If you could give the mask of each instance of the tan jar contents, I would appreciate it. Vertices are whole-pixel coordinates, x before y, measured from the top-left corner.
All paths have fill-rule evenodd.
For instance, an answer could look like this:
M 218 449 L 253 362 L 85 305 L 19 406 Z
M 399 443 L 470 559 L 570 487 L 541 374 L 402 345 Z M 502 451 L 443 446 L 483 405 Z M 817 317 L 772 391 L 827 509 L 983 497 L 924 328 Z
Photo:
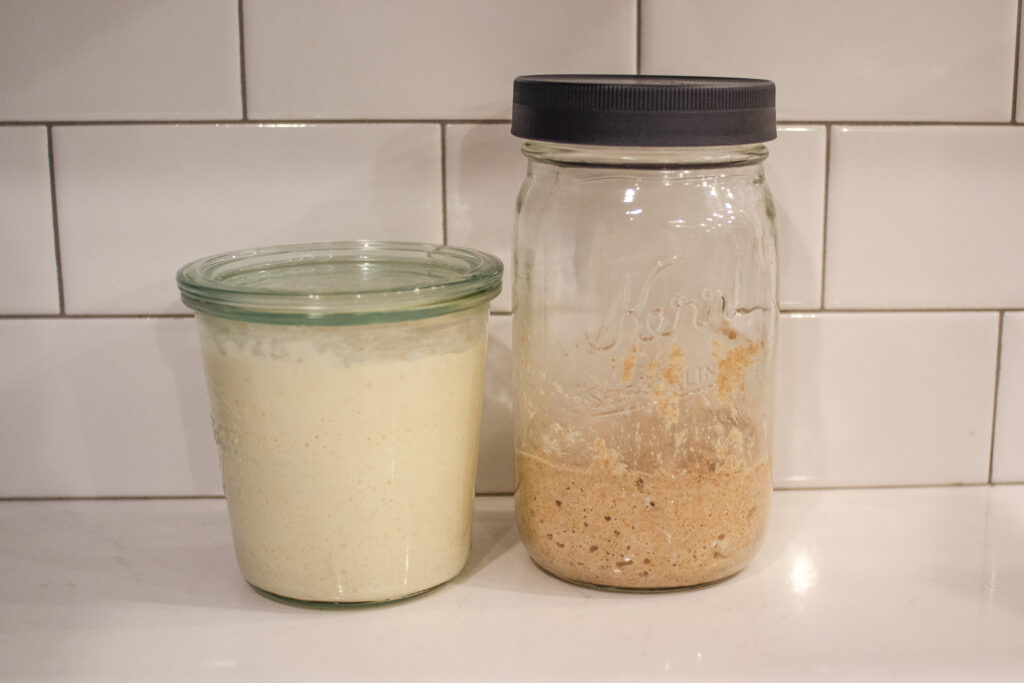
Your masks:
M 747 409 L 746 374 L 764 361 L 762 347 L 731 331 L 714 339 L 713 368 L 687 372 L 685 353 L 675 345 L 665 352 L 635 344 L 625 358 L 612 356 L 605 377 L 595 377 L 596 393 L 631 399 L 633 408 L 585 419 L 579 409 L 593 411 L 580 396 L 543 397 L 545 412 L 565 419 L 532 423 L 537 440 L 517 453 L 516 514 L 522 540 L 539 566 L 562 578 L 585 584 L 626 589 L 653 590 L 698 585 L 728 577 L 746 566 L 760 545 L 767 524 L 772 486 L 771 459 L 767 436 Z M 522 406 L 536 406 L 538 397 L 522 396 Z

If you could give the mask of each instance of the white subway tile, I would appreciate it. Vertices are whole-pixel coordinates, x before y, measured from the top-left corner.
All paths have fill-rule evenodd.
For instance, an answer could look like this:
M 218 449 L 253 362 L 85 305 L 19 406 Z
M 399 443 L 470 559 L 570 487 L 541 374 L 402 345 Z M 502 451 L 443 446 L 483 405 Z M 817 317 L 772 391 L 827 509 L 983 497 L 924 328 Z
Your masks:
M 1004 315 L 1002 338 L 998 396 L 993 457 L 993 482 L 1024 482 L 1024 312 L 1009 312 Z
M 826 130 L 824 126 L 787 127 L 779 127 L 777 139 L 769 144 L 770 154 L 765 166 L 767 179 L 773 195 L 778 216 L 779 238 L 779 305 L 785 309 L 800 309 L 819 308 L 821 301 L 822 254 L 825 187 Z
M 833 129 L 830 160 L 825 295 L 825 307 L 858 308 L 909 308 L 1024 307 L 1024 277 L 1020 276 L 1024 239 L 1021 220 L 1024 210 L 1024 128 L 1009 126 L 902 126 L 898 127 L 842 127 Z
M 220 494 L 221 490 L 219 466 L 211 427 L 194 319 L 23 319 L 0 321 L 0 390 L 4 407 L 0 414 L 0 431 L 4 436 L 4 457 L 0 459 L 0 497 Z
M 0 120 L 71 120 L 231 118 L 241 116 L 241 86 L 237 4 L 234 0 L 4 0 L 0 16 Z
M 983 483 L 988 479 L 998 322 L 998 313 L 835 313 L 790 315 L 781 318 L 779 339 L 775 476 L 778 487 L 848 486 Z
M 492 306 L 493 311 L 511 311 L 513 231 L 517 195 L 525 173 L 526 161 L 520 152 L 522 140 L 512 137 L 508 124 L 480 124 L 476 125 L 449 125 L 446 129 L 446 168 L 447 234 L 449 243 L 484 250 L 501 258 L 505 266 L 503 290 Z
M 51 203 L 47 135 L 44 127 L 0 126 L 0 289 L 3 293 L 0 303 L 0 314 L 25 314 L 56 313 L 60 310 Z
M 641 68 L 644 73 L 683 73 L 697 75 L 765 77 L 778 84 L 778 111 L 781 120 L 851 120 L 1007 121 L 1011 97 L 1017 0 L 985 0 L 978 2 L 955 0 L 833 0 L 824 3 L 807 0 L 644 0 L 641 4 Z
M 452 0 L 442 3 L 396 0 L 375 3 L 362 0 L 306 0 L 284 3 L 273 0 L 245 0 L 244 11 L 248 113 L 255 118 L 311 117 L 322 118 L 509 118 L 511 110 L 512 82 L 516 75 L 540 72 L 592 72 L 635 73 L 636 0 L 517 0 Z
M 66 310 L 70 313 L 154 313 L 183 311 L 174 283 L 175 271 L 187 261 L 222 251 L 275 244 L 352 239 L 408 240 L 436 243 L 442 242 L 440 127 L 428 124 L 281 125 L 166 125 L 58 127 L 53 134 Z
M 514 359 L 512 345 L 512 315 L 495 315 L 490 318 L 485 383 L 485 394 L 481 428 L 478 470 L 476 488 L 479 493 L 512 493 L 514 489 L 513 423 L 512 410 Z

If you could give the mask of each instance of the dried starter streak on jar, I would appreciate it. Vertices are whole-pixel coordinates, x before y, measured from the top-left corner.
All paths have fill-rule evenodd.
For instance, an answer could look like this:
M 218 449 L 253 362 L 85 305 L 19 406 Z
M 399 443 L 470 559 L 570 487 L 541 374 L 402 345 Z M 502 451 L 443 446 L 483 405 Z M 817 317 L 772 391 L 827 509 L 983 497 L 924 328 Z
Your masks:
M 746 375 L 763 360 L 762 346 L 729 329 L 711 344 L 716 366 L 713 384 L 688 392 L 681 381 L 685 370 L 685 353 L 676 345 L 663 352 L 632 347 L 627 355 L 610 363 L 614 379 L 631 390 L 642 385 L 644 404 L 589 420 L 577 417 L 537 427 L 542 431 L 534 448 L 526 447 L 517 456 L 516 518 L 524 541 L 536 563 L 557 575 L 581 583 L 642 590 L 698 585 L 726 577 L 742 569 L 757 550 L 767 523 L 772 485 L 770 452 L 765 434 L 744 407 Z

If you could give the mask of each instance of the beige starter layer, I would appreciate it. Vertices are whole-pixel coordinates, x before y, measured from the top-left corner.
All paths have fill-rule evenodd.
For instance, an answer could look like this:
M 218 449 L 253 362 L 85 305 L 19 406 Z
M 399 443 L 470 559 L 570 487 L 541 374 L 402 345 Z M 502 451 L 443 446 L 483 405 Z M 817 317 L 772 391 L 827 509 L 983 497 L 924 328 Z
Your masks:
M 426 590 L 456 576 L 466 561 L 469 546 L 486 337 L 480 327 L 487 314 L 473 311 L 438 331 L 437 320 L 358 327 L 300 327 L 252 324 L 201 317 L 203 346 L 216 437 L 220 447 L 225 490 L 238 562 L 247 582 L 273 594 L 304 601 L 351 602 L 390 600 Z M 373 341 L 367 340 L 367 327 L 375 327 Z

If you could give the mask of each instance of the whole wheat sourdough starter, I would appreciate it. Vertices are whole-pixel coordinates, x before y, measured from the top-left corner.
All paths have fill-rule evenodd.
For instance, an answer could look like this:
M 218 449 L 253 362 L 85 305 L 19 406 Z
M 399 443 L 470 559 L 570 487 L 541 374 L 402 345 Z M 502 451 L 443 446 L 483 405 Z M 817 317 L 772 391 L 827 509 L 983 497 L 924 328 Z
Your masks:
M 355 602 L 388 600 L 421 592 L 453 577 L 462 569 L 468 555 L 484 365 L 486 311 L 473 310 L 414 321 L 348 326 L 306 326 L 249 323 L 200 315 L 202 347 L 237 559 L 246 581 L 269 593 L 302 601 Z
M 763 347 L 726 326 L 714 335 L 710 359 L 690 359 L 680 346 L 636 343 L 623 352 L 597 353 L 577 349 L 576 354 L 591 360 L 591 383 L 578 389 L 543 380 L 529 385 L 545 389 L 518 398 L 531 427 L 528 438 L 521 439 L 517 454 L 516 516 L 522 539 L 536 563 L 558 576 L 575 582 L 622 589 L 653 590 L 698 585 L 727 577 L 745 567 L 760 545 L 767 524 L 772 486 L 770 432 L 758 417 L 764 411 L 757 398 L 761 390 L 751 384 L 761 375 L 765 356 Z M 566 352 L 565 363 L 573 362 L 573 353 Z

